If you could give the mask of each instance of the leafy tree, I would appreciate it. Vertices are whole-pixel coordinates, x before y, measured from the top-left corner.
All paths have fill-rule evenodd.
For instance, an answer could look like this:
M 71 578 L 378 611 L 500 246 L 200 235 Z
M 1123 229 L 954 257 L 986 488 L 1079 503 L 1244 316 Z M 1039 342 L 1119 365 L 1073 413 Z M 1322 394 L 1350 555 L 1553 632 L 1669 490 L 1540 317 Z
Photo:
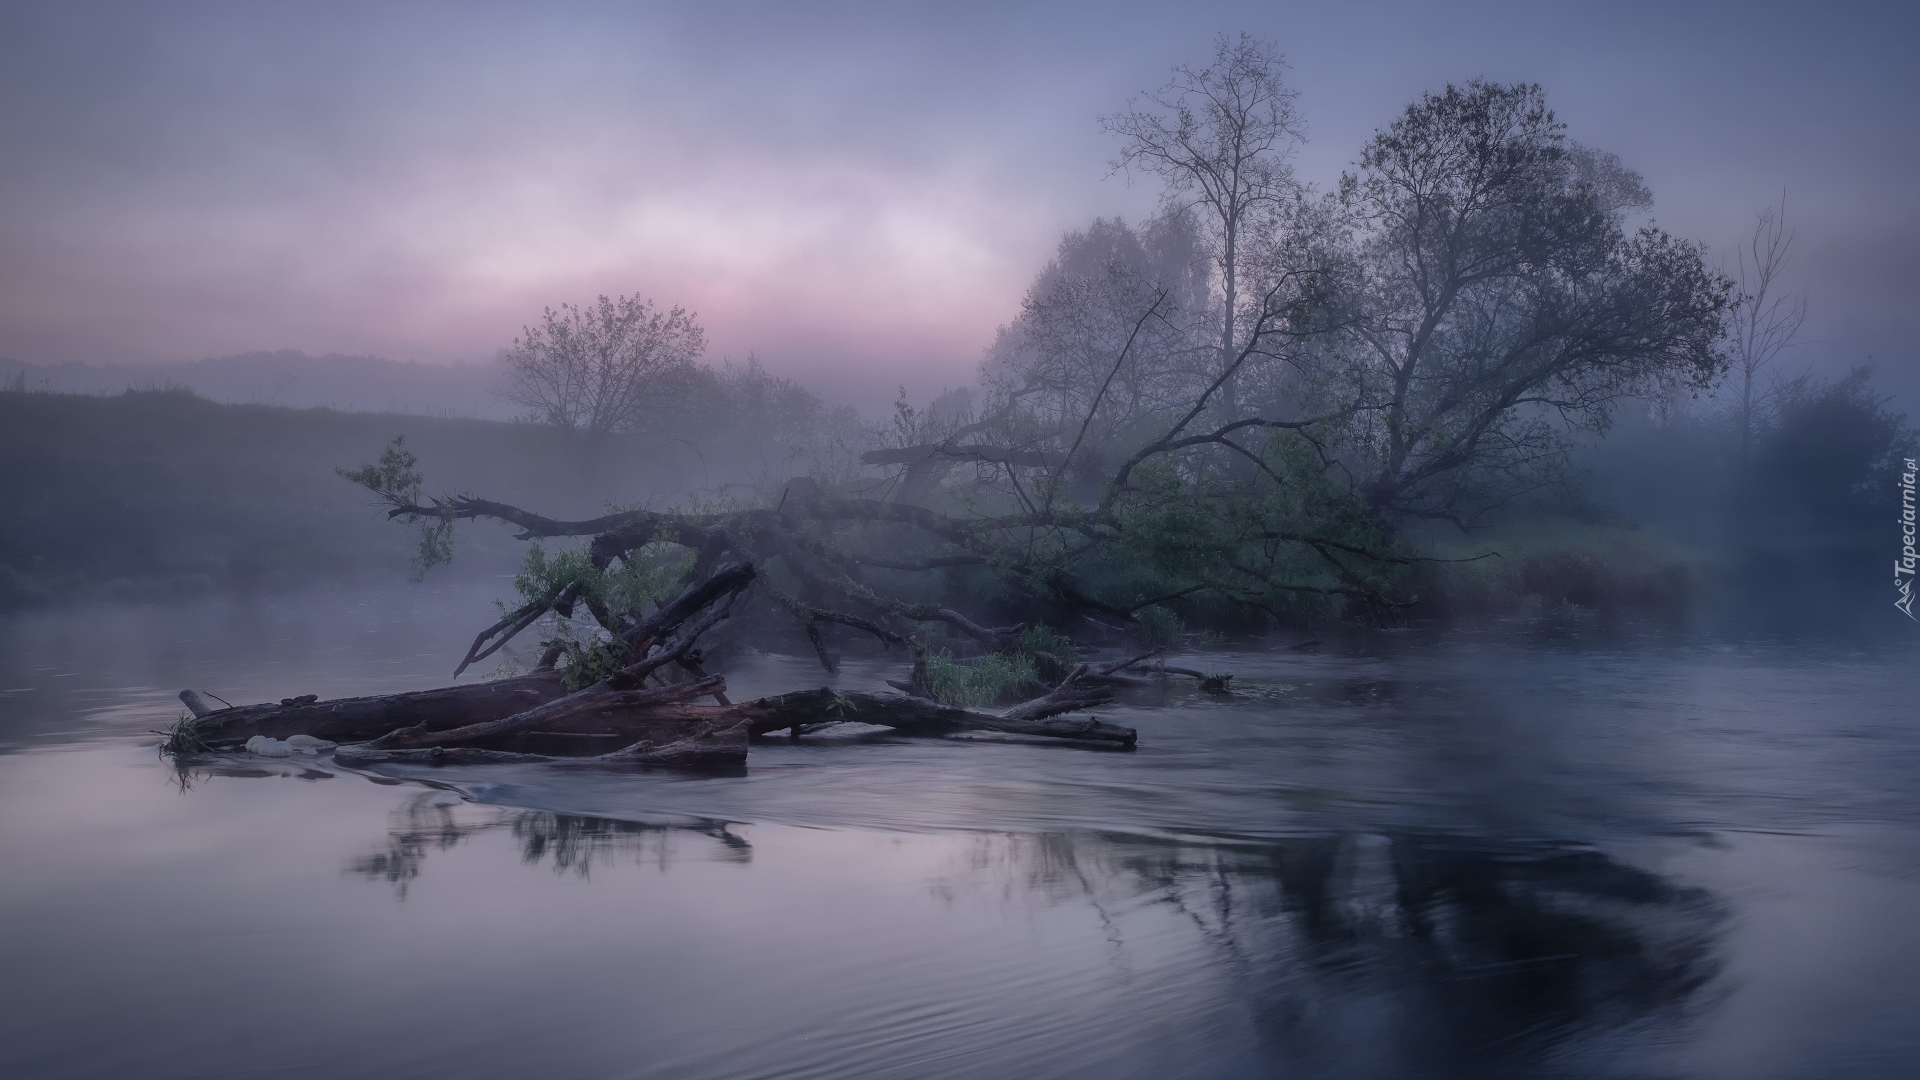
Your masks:
M 985 626 L 980 609 L 1063 624 L 1084 619 L 1165 624 L 1201 602 L 1319 614 L 1357 604 L 1383 615 L 1407 601 L 1411 549 L 1399 528 L 1408 516 L 1465 518 L 1532 482 L 1561 454 L 1568 427 L 1603 428 L 1619 399 L 1659 386 L 1708 387 L 1725 369 L 1719 342 L 1732 284 L 1705 268 L 1699 248 L 1649 227 L 1627 232 L 1626 213 L 1648 202 L 1643 184 L 1611 157 L 1568 142 L 1537 87 L 1474 83 L 1425 96 L 1370 142 L 1333 197 L 1309 200 L 1284 171 L 1284 147 L 1298 133 L 1269 48 L 1223 41 L 1213 68 L 1178 72 L 1171 89 L 1115 122 L 1135 157 L 1169 178 L 1169 211 L 1138 229 L 1108 222 L 1067 238 L 991 357 L 984 387 L 919 410 L 904 401 L 884 442 L 861 457 L 893 480 L 816 474 L 695 510 L 628 509 L 570 522 L 471 496 L 394 502 L 393 514 L 425 523 L 487 517 L 517 525 L 527 538 L 591 537 L 584 559 L 562 564 L 474 644 L 475 659 L 544 616 L 585 604 L 611 640 L 636 626 L 632 612 L 592 608 L 614 564 L 679 565 L 693 582 L 734 557 L 754 564 L 754 594 L 804 627 L 826 666 L 836 662 L 823 628 L 850 627 L 919 650 L 918 682 L 929 674 L 929 630 L 952 630 L 995 653 L 1017 652 L 1023 626 Z M 1191 253 L 1213 261 L 1204 286 Z
M 1135 228 L 1119 220 L 1097 220 L 1087 229 L 1066 234 L 1055 257 L 1037 276 L 1015 321 L 1000 330 L 985 362 L 986 400 L 1023 412 L 1034 437 L 1081 434 L 1070 473 L 1080 485 L 1103 483 L 1111 474 L 1120 446 L 1126 453 L 1176 419 L 1217 374 L 1217 350 L 1200 318 L 1208 309 L 1208 271 L 1191 215 L 1161 215 Z
M 1877 537 L 1886 532 L 1903 459 L 1915 456 L 1915 435 L 1904 416 L 1887 408 L 1890 399 L 1875 392 L 1871 385 L 1872 365 L 1863 365 L 1830 382 L 1805 375 L 1780 385 L 1775 392 L 1775 408 L 1757 433 L 1751 464 L 1759 486 L 1748 513 L 1767 522 L 1766 531 L 1776 539 L 1826 541 Z
M 679 306 L 663 312 L 640 296 L 602 297 L 584 309 L 567 304 L 545 310 L 540 326 L 528 326 L 503 355 L 511 379 L 505 396 L 528 409 L 530 418 L 585 435 L 589 446 L 596 446 L 610 433 L 632 429 L 682 384 L 705 347 L 704 332 L 691 314 Z
M 1354 425 L 1344 434 L 1343 454 L 1369 504 L 1386 514 L 1462 519 L 1526 486 L 1540 465 L 1557 461 L 1564 445 L 1555 423 L 1604 429 L 1615 402 L 1666 383 L 1704 390 L 1722 375 L 1726 361 L 1718 350 L 1732 284 L 1705 266 L 1700 248 L 1649 226 L 1627 233 L 1624 214 L 1651 201 L 1641 181 L 1611 156 L 1569 142 L 1538 86 L 1474 82 L 1425 95 L 1364 148 L 1356 171 L 1342 178 L 1339 201 L 1351 220 L 1357 276 L 1347 303 L 1353 317 L 1323 358 L 1320 383 L 1324 399 L 1355 402 Z

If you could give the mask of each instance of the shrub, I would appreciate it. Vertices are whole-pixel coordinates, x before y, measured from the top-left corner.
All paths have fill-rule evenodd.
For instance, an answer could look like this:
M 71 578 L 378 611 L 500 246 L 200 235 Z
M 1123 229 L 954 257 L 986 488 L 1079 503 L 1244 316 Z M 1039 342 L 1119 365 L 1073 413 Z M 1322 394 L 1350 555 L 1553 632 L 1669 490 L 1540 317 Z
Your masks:
M 1141 609 L 1135 616 L 1136 624 L 1147 643 L 1154 645 L 1171 645 L 1179 642 L 1185 630 L 1182 620 L 1169 608 L 1158 604 Z
M 924 664 L 926 688 L 933 698 L 943 704 L 961 707 L 989 706 L 1026 698 L 1039 683 L 1033 658 L 1023 653 L 992 653 L 966 661 L 958 661 L 946 650 L 936 649 L 927 651 Z

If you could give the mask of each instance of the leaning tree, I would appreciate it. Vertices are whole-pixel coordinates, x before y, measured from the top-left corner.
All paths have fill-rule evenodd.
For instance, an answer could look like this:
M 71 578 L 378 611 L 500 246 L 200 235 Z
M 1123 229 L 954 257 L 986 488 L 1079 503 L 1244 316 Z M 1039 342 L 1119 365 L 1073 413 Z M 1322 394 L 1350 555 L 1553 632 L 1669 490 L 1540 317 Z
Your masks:
M 539 643 L 529 684 L 480 684 L 429 722 L 414 705 L 285 703 L 261 714 L 206 716 L 207 728 L 227 733 L 331 718 L 367 755 L 540 753 L 516 741 L 541 733 L 637 737 L 610 760 L 666 760 L 743 753 L 747 734 L 855 719 L 923 732 L 972 728 L 1131 745 L 1132 731 L 1060 714 L 1096 703 L 1148 655 L 1125 656 L 1097 670 L 1075 661 L 1072 636 L 1117 632 L 1170 604 L 1209 602 L 1284 616 L 1307 606 L 1385 616 L 1409 602 L 1406 568 L 1420 558 L 1398 525 L 1411 517 L 1462 519 L 1525 485 L 1573 426 L 1601 427 L 1619 398 L 1663 383 L 1710 384 L 1725 367 L 1717 348 L 1731 286 L 1704 266 L 1698 247 L 1626 221 L 1646 191 L 1615 159 L 1568 142 L 1537 87 L 1474 83 L 1425 96 L 1370 143 L 1333 197 L 1269 199 L 1282 177 L 1272 173 L 1243 205 L 1226 263 L 1215 233 L 1211 267 L 1175 256 L 1196 227 L 1192 207 L 1177 206 L 1141 233 L 1113 223 L 1072 241 L 1042 277 L 974 401 L 924 412 L 902 405 L 889 439 L 863 454 L 864 476 L 800 476 L 750 497 L 680 509 L 624 509 L 573 521 L 471 494 L 429 494 L 419 463 L 397 440 L 376 463 L 342 474 L 379 496 L 391 517 L 421 528 L 419 571 L 448 559 L 461 521 L 503 522 L 531 545 L 514 601 L 472 641 L 462 673 L 533 630 Z M 734 704 L 702 651 L 716 626 L 785 621 L 835 670 L 839 635 L 861 634 L 902 657 L 899 696 L 812 691 Z M 1272 141 L 1289 133 L 1271 55 L 1248 46 L 1181 84 L 1259 119 Z M 1032 697 L 1002 717 L 957 707 L 953 672 L 997 664 L 1004 695 Z M 1123 129 L 1136 148 L 1204 135 L 1219 153 L 1241 151 L 1215 139 L 1231 108 L 1204 124 L 1176 110 L 1167 125 Z M 1175 190 L 1213 191 L 1202 178 L 1176 176 Z M 1253 162 L 1279 144 L 1252 141 Z
M 931 640 L 948 636 L 989 652 L 1016 653 L 1034 621 L 1071 629 L 1127 623 L 1161 604 L 1203 598 L 1281 614 L 1301 597 L 1384 613 L 1406 603 L 1404 569 L 1419 556 L 1394 536 L 1405 517 L 1459 517 L 1525 482 L 1570 425 L 1603 426 L 1614 401 L 1665 381 L 1706 385 L 1725 367 L 1717 348 L 1730 285 L 1705 267 L 1699 249 L 1648 226 L 1628 232 L 1625 214 L 1648 201 L 1643 185 L 1610 156 L 1568 142 L 1537 87 L 1472 83 L 1425 96 L 1370 142 L 1334 198 L 1265 209 L 1259 248 L 1237 248 L 1236 329 L 1229 340 L 1205 328 L 1219 293 L 1192 287 L 1192 264 L 1147 257 L 1140 237 L 1115 224 L 1073 241 L 1043 276 L 1011 336 L 1021 343 L 972 407 L 931 417 L 903 407 L 892 443 L 864 454 L 875 480 L 796 478 L 754 502 L 693 511 L 633 509 L 572 521 L 468 494 L 427 497 L 415 460 L 400 447 L 348 476 L 381 496 L 393 517 L 422 525 L 422 568 L 448 557 L 451 528 L 467 518 L 504 521 L 530 541 L 577 541 L 573 550 L 532 550 L 515 604 L 473 641 L 462 670 L 536 625 L 547 625 L 543 664 L 563 663 L 580 685 L 637 662 L 632 630 L 661 598 L 733 561 L 755 567 L 758 610 L 799 627 L 829 669 L 836 664 L 830 634 L 852 630 L 917 658 L 906 688 L 924 694 Z M 1220 409 L 1229 388 L 1256 371 L 1268 392 L 1246 416 Z M 1272 77 L 1233 68 L 1269 113 L 1285 104 Z M 1225 339 L 1233 350 L 1212 365 L 1191 358 Z M 1178 235 L 1184 211 L 1154 226 Z M 1256 50 L 1234 64 L 1275 63 Z M 1014 614 L 999 626 L 985 611 Z

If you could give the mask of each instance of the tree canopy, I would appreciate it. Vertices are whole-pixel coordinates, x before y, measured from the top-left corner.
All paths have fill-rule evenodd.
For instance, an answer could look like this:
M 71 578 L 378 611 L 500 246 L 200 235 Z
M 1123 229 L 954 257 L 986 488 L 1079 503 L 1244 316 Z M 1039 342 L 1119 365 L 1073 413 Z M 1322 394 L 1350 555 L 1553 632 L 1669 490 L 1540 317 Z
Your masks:
M 599 626 L 599 646 L 555 641 L 592 666 L 595 648 L 614 648 L 655 593 L 737 559 L 755 565 L 765 609 L 802 626 L 828 665 L 835 626 L 924 649 L 931 627 L 1006 653 L 1031 623 L 1123 625 L 1176 604 L 1292 616 L 1362 611 L 1384 618 L 1411 600 L 1409 568 L 1423 557 L 1403 532 L 1409 520 L 1466 521 L 1550 476 L 1571 432 L 1604 428 L 1620 398 L 1658 388 L 1710 386 L 1725 370 L 1719 346 L 1732 286 L 1706 266 L 1699 247 L 1629 218 L 1650 201 L 1642 181 L 1611 156 L 1569 141 L 1538 86 L 1474 82 L 1424 95 L 1370 141 L 1334 191 L 1313 194 L 1284 168 L 1298 125 L 1272 49 L 1250 39 L 1222 40 L 1214 67 L 1179 71 L 1169 90 L 1109 122 L 1130 161 L 1167 176 L 1169 197 L 1160 214 L 1138 225 L 1103 220 L 1067 237 L 989 353 L 980 386 L 920 410 L 903 401 L 891 429 L 873 433 L 858 470 L 802 476 L 690 510 L 631 509 L 573 522 L 470 496 L 422 499 L 416 489 L 379 488 L 395 515 L 439 528 L 466 517 L 505 520 L 531 539 L 588 538 L 579 555 L 557 561 L 535 552 L 518 606 L 475 643 L 476 658 L 545 616 L 585 608 Z M 515 346 L 526 358 L 561 357 L 619 389 L 604 396 L 568 389 L 554 408 L 588 430 L 628 421 L 662 373 L 690 362 L 702 341 L 689 315 L 603 299 L 595 311 L 552 313 Z
M 649 300 L 637 296 L 601 297 L 585 308 L 567 304 L 545 310 L 540 325 L 527 327 L 502 354 L 510 377 L 506 397 L 526 408 L 533 419 L 585 435 L 591 444 L 610 433 L 630 429 L 671 394 L 705 349 L 705 334 L 693 315 L 678 306 L 662 312 Z

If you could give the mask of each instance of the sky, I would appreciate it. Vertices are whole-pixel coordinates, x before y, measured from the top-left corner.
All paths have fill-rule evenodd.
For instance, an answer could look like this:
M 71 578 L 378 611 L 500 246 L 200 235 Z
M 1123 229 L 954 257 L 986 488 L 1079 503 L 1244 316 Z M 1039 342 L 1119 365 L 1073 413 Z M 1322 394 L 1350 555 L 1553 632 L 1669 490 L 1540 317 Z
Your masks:
M 438 362 L 488 361 L 547 306 L 633 292 L 698 313 L 715 359 L 756 354 L 769 368 L 863 400 L 963 383 L 1065 231 L 1103 216 L 1151 213 L 1159 190 L 1108 168 L 1118 148 L 1097 123 L 1182 63 L 1205 64 L 1217 34 L 1247 31 L 1278 43 L 1309 130 L 1295 169 L 1322 188 L 1419 93 L 1471 78 L 1541 82 L 1573 139 L 1615 153 L 1648 180 L 1658 224 L 1730 259 L 1760 209 L 1783 198 L 1798 238 L 1787 284 L 1808 295 L 1807 343 L 1789 362 L 1839 368 L 1875 357 L 1884 389 L 1920 401 L 1920 12 L 1911 4 L 1627 3 L 594 3 L 64 3 L 0 2 L 0 356 L 32 362 L 131 363 L 288 348 Z

